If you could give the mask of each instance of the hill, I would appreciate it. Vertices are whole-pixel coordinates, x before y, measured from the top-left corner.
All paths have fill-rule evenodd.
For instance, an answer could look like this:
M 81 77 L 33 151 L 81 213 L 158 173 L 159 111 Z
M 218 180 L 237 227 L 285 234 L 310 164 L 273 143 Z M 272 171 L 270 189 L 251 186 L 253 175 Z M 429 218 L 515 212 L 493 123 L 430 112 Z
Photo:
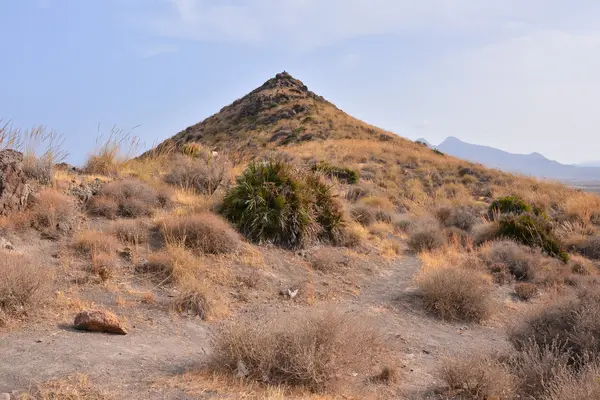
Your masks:
M 57 164 L 47 151 L 41 157 L 29 148 L 0 151 L 0 346 L 0 352 L 9 362 L 0 362 L 0 398 L 101 400 L 118 399 L 271 399 L 275 400 L 396 399 L 596 399 L 599 349 L 600 277 L 600 197 L 561 185 L 505 173 L 447 155 L 352 118 L 284 72 L 206 120 L 187 129 L 141 157 L 128 159 L 122 146 L 129 138 L 111 136 L 94 151 L 82 169 Z M 39 129 L 10 131 L 8 124 L 0 133 L 20 144 L 45 135 Z M 549 335 L 556 339 L 556 346 L 546 347 Z
M 449 137 L 440 144 L 434 147 L 447 154 L 460 158 L 485 165 L 490 168 L 496 168 L 505 171 L 519 173 L 542 178 L 546 178 L 560 180 L 600 180 L 600 169 L 595 165 L 585 165 L 579 166 L 562 164 L 556 161 L 550 160 L 538 153 L 526 154 L 514 154 L 491 147 L 466 143 L 455 137 Z

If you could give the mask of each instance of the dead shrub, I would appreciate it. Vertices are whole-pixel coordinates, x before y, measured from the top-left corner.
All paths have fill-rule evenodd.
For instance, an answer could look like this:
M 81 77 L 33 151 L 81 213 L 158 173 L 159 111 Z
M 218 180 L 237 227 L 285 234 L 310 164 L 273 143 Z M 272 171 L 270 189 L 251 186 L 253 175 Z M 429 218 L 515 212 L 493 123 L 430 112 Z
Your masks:
M 207 320 L 213 310 L 214 306 L 208 295 L 208 289 L 203 285 L 196 281 L 189 283 L 183 289 L 180 294 L 171 301 L 171 309 L 181 314 L 192 316 L 196 316 L 203 320 Z
M 498 222 L 491 222 L 475 225 L 472 229 L 473 243 L 478 246 L 482 245 L 486 243 L 494 240 L 498 237 L 500 228 Z
M 250 379 L 271 384 L 282 384 L 307 387 L 315 391 L 325 390 L 347 371 L 354 371 L 368 363 L 378 346 L 378 335 L 365 320 L 342 314 L 341 313 L 308 312 L 288 314 L 267 322 L 251 320 L 233 322 L 218 333 L 213 360 L 213 367 L 230 371 Z
M 400 214 L 402 215 L 398 215 L 394 216 L 391 223 L 395 229 L 396 230 L 400 232 L 407 232 L 411 229 L 414 224 L 413 218 L 411 216 L 404 214 Z
M 154 209 L 168 207 L 170 200 L 170 194 L 166 191 L 159 191 L 144 182 L 134 179 L 128 179 L 124 180 L 114 181 L 104 184 L 98 193 L 88 201 L 87 208 L 90 213 L 103 216 L 110 219 L 117 217 L 134 218 L 153 215 Z
M 361 205 L 356 205 L 351 208 L 350 214 L 353 220 L 359 223 L 364 226 L 369 226 L 376 221 L 376 211 L 369 206 Z
M 600 399 L 600 383 L 598 379 L 600 376 L 600 366 L 598 362 L 594 362 L 584 368 L 581 372 L 577 373 L 571 371 L 558 374 L 548 386 L 546 393 L 545 400 L 595 400 Z
M 600 236 L 593 236 L 589 237 L 583 237 L 576 240 L 567 241 L 566 245 L 568 249 L 574 250 L 578 252 L 583 256 L 595 260 L 600 260 Z
M 143 219 L 136 219 L 134 220 L 123 220 L 115 221 L 112 226 L 112 231 L 119 240 L 129 244 L 136 245 L 136 246 L 148 242 L 150 231 L 152 228 L 152 224 L 149 220 Z
M 310 258 L 311 266 L 316 270 L 324 272 L 329 272 L 336 271 L 343 267 L 348 265 L 349 260 L 344 254 L 335 248 L 325 247 L 327 248 L 321 248 L 312 253 Z
M 161 229 L 167 243 L 180 243 L 186 248 L 198 253 L 209 254 L 218 254 L 233 253 L 237 251 L 241 245 L 242 241 L 237 233 L 227 222 L 216 215 L 211 213 L 203 213 L 197 215 L 175 218 L 167 220 L 162 223 Z
M 208 153 L 201 153 L 199 157 L 177 156 L 171 161 L 171 166 L 170 170 L 164 178 L 166 183 L 184 188 L 193 190 L 201 194 L 213 194 L 227 178 L 230 167 L 229 163 L 226 158 L 222 156 L 214 157 Z
M 490 280 L 482 274 L 470 270 L 454 267 L 434 268 L 424 271 L 417 281 L 419 295 L 423 300 L 426 309 L 445 320 L 482 321 L 490 315 L 492 301 L 490 292 L 491 286 Z
M 388 365 L 383 367 L 380 373 L 370 378 L 370 381 L 374 383 L 379 383 L 389 385 L 396 383 L 399 381 L 401 375 L 399 369 L 394 365 Z
M 521 350 L 529 345 L 535 345 L 541 348 L 550 344 L 555 344 L 563 353 L 568 355 L 571 364 L 581 364 L 586 357 L 598 357 L 600 353 L 600 291 L 595 287 L 587 287 L 580 291 L 577 298 L 556 303 L 545 307 L 535 314 L 526 318 L 522 324 L 511 331 L 510 338 L 516 349 Z
M 442 247 L 446 242 L 444 235 L 437 222 L 428 220 L 421 220 L 412 228 L 409 236 L 408 245 L 410 249 L 416 252 L 429 251 Z
M 103 282 L 111 279 L 114 275 L 116 268 L 116 258 L 114 254 L 102 253 L 92 253 L 91 260 L 91 272 L 99 277 Z
M 31 219 L 31 225 L 36 229 L 50 237 L 56 237 L 61 233 L 69 232 L 73 227 L 76 211 L 75 204 L 72 198 L 53 189 L 45 188 L 40 191 L 33 199 L 29 214 Z
M 199 262 L 195 257 L 183 248 L 175 246 L 169 246 L 165 250 L 155 253 L 149 255 L 147 261 L 137 266 L 136 272 L 148 274 L 160 282 L 167 282 L 182 283 L 188 280 L 195 278 L 195 271 L 197 270 Z
M 480 254 L 481 258 L 487 266 L 496 268 L 500 265 L 504 265 L 515 279 L 519 281 L 533 281 L 536 276 L 536 272 L 540 267 L 540 260 L 543 256 L 538 252 L 527 247 L 508 240 L 496 241 L 490 243 L 481 249 Z
M 571 256 L 569 261 L 572 273 L 579 275 L 590 275 L 597 274 L 598 268 L 589 260 L 583 257 L 575 255 L 576 256 Z
M 477 223 L 478 219 L 474 211 L 465 207 L 459 207 L 441 206 L 436 212 L 436 217 L 443 226 L 450 227 L 455 227 L 465 231 L 470 231 L 473 227 Z
M 51 280 L 51 275 L 48 269 L 38 264 L 34 263 L 29 259 L 22 255 L 5 252 L 0 253 L 0 326 L 3 322 L 2 315 L 19 317 L 27 314 L 28 312 L 46 301 L 49 294 L 49 288 Z
M 519 395 L 519 398 L 530 399 L 535 399 L 542 398 L 546 394 L 549 387 L 555 380 L 559 376 L 572 371 L 570 364 L 570 354 L 554 340 L 542 345 L 529 341 L 522 346 L 518 352 L 511 355 L 507 361 L 513 373 L 517 378 Z
M 533 284 L 525 282 L 515 284 L 515 293 L 519 299 L 526 301 L 531 299 L 537 296 L 538 292 L 537 286 Z
M 440 378 L 446 383 L 451 394 L 461 399 L 470 400 L 486 400 L 490 399 L 501 400 L 512 400 L 517 398 L 517 381 L 506 364 L 501 362 L 497 357 L 489 355 L 473 354 L 466 354 L 455 358 L 445 360 L 439 371 Z
M 119 245 L 116 239 L 111 235 L 107 233 L 99 231 L 88 230 L 78 233 L 71 244 L 71 247 L 76 251 L 82 254 L 91 256 L 92 255 L 101 253 L 114 254 Z

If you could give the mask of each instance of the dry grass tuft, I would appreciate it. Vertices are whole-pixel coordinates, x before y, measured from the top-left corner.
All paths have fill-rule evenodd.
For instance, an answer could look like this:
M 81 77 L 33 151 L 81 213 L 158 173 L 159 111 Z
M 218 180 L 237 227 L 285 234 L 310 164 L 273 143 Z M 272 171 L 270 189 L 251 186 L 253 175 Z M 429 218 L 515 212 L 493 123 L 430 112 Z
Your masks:
M 5 252 L 0 253 L 0 326 L 7 322 L 5 318 L 12 316 L 17 317 L 27 315 L 29 311 L 33 310 L 38 306 L 46 302 L 50 294 L 49 290 L 52 276 L 48 268 L 38 264 L 27 258 L 22 255 Z
M 95 174 L 107 176 L 115 176 L 120 173 L 128 159 L 132 157 L 138 150 L 140 143 L 138 138 L 132 135 L 132 132 L 127 132 L 113 127 L 107 136 L 101 135 L 96 139 L 96 147 L 93 152 L 89 157 L 84 167 L 84 171 L 89 174 Z
M 467 354 L 455 358 L 444 360 L 443 364 L 439 372 L 440 378 L 447 384 L 451 397 L 467 400 L 512 400 L 517 398 L 517 392 L 518 382 L 515 376 L 514 377 L 509 368 L 495 357 L 487 355 Z
M 165 250 L 155 253 L 149 255 L 147 262 L 137 267 L 137 271 L 141 273 L 149 274 L 158 281 L 165 282 L 183 283 L 189 280 L 194 280 L 197 271 L 201 263 L 196 257 L 182 247 L 174 246 L 168 246 Z
M 149 238 L 150 231 L 154 225 L 149 220 L 145 219 L 136 219 L 134 220 L 119 220 L 114 222 L 111 228 L 117 238 L 126 243 L 137 246 L 146 243 Z
M 182 289 L 180 294 L 171 301 L 171 309 L 181 314 L 192 316 L 196 316 L 203 320 L 207 320 L 215 311 L 215 304 L 212 293 L 210 291 L 206 286 L 195 280 L 186 282 L 185 287 Z
M 112 395 L 94 388 L 90 383 L 87 375 L 77 374 L 62 379 L 52 380 L 42 384 L 38 385 L 36 389 L 18 395 L 20 400 L 107 400 L 115 399 Z
M 234 253 L 239 250 L 242 243 L 240 236 L 237 233 L 227 222 L 216 215 L 208 212 L 201 214 L 168 219 L 162 222 L 161 229 L 167 243 L 180 245 L 197 253 L 204 254 L 219 254 Z
M 71 197 L 52 189 L 46 188 L 37 193 L 33 200 L 29 213 L 31 220 L 31 225 L 49 237 L 56 237 L 61 233 L 69 232 L 73 227 L 74 221 L 77 213 L 74 201 Z
M 118 241 L 111 235 L 107 233 L 99 231 L 88 230 L 80 232 L 76 235 L 71 244 L 71 247 L 76 251 L 82 254 L 90 256 L 101 253 L 114 254 L 119 245 Z
M 156 189 L 144 182 L 134 179 L 127 179 L 107 183 L 100 189 L 99 193 L 90 199 L 87 204 L 87 208 L 90 213 L 112 219 L 117 217 L 132 218 L 147 216 L 151 216 L 156 209 L 167 207 L 170 202 L 170 192 Z
M 585 367 L 580 373 L 567 372 L 560 374 L 548 385 L 547 392 L 544 400 L 595 400 L 600 399 L 600 384 L 599 380 L 600 374 L 600 366 L 597 361 Z
M 529 317 L 520 325 L 513 329 L 510 335 L 511 341 L 518 350 L 534 345 L 542 348 L 554 343 L 562 352 L 568 356 L 570 362 L 579 365 L 585 362 L 586 358 L 590 357 L 594 358 L 600 356 L 600 292 L 597 287 L 589 287 L 580 291 L 577 299 L 563 300 L 545 307 Z
M 481 321 L 490 316 L 492 299 L 490 294 L 491 284 L 490 279 L 478 272 L 457 267 L 443 267 L 424 270 L 417 280 L 419 294 L 423 300 L 426 309 L 445 320 Z
M 338 271 L 349 263 L 348 257 L 336 248 L 329 247 L 325 247 L 319 249 L 312 253 L 310 258 L 311 266 L 316 270 L 324 272 L 329 272 Z
M 171 161 L 171 166 L 169 172 L 165 175 L 164 179 L 166 183 L 180 187 L 187 190 L 192 190 L 198 193 L 211 195 L 227 180 L 230 167 L 228 160 L 223 156 L 213 157 L 210 153 L 202 154 L 195 158 L 181 155 L 174 157 Z
M 532 299 L 538 295 L 538 289 L 536 285 L 527 282 L 523 282 L 515 285 L 515 293 L 519 299 L 526 301 Z
M 345 315 L 334 313 L 312 312 L 308 313 L 296 313 L 275 319 L 268 323 L 253 321 L 239 321 L 231 324 L 221 331 L 217 337 L 213 365 L 218 369 L 224 369 L 253 380 L 273 384 L 282 384 L 294 386 L 303 386 L 319 392 L 328 389 L 344 371 L 352 371 L 368 363 L 377 347 L 377 334 L 364 320 Z
M 496 269 L 506 269 L 517 281 L 533 281 L 541 265 L 540 260 L 543 256 L 539 253 L 527 247 L 508 240 L 502 241 L 494 241 L 481 248 L 480 255 L 483 261 L 491 270 Z
M 411 229 L 408 244 L 409 248 L 415 252 L 430 251 L 442 247 L 446 243 L 446 239 L 437 222 L 429 220 L 421 220 Z

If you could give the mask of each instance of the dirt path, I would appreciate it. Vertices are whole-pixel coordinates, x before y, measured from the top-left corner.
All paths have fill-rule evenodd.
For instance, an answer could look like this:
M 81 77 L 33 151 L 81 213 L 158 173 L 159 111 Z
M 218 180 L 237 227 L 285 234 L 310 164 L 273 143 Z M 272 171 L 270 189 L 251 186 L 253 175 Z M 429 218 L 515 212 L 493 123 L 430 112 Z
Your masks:
M 34 383 L 75 373 L 88 374 L 100 388 L 117 392 L 122 398 L 157 399 L 186 399 L 179 393 L 159 393 L 150 386 L 157 377 L 179 373 L 206 359 L 206 355 L 209 350 L 208 333 L 206 326 L 195 320 L 172 319 L 165 316 L 135 326 L 127 336 L 110 335 L 80 332 L 74 331 L 67 327 L 39 327 L 33 330 L 14 332 L 0 337 L 0 392 L 6 392 L 29 387 Z
M 369 309 L 377 315 L 388 342 L 403 354 L 403 360 L 398 360 L 405 375 L 403 380 L 406 396 L 410 399 L 418 399 L 427 398 L 431 388 L 437 384 L 436 370 L 444 356 L 467 351 L 486 351 L 505 348 L 509 345 L 503 328 L 496 326 L 485 326 L 473 324 L 456 324 L 446 323 L 427 314 L 415 293 L 414 277 L 420 266 L 420 262 L 415 256 L 408 256 L 390 264 L 390 268 L 382 272 L 380 276 L 374 278 L 363 289 L 354 306 L 365 309 Z

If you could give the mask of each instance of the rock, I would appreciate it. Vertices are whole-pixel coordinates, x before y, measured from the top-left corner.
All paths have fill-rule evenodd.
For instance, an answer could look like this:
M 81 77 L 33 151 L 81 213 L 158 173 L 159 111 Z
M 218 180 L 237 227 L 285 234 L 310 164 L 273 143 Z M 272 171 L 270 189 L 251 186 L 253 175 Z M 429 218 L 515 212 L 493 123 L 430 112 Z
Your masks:
M 77 330 L 85 330 L 93 332 L 101 332 L 127 335 L 127 330 L 121 323 L 116 315 L 108 311 L 102 310 L 86 310 L 79 313 L 75 318 L 74 325 Z
M 14 245 L 8 240 L 6 238 L 0 237 L 0 248 L 8 250 L 14 250 Z
M 84 203 L 88 201 L 91 197 L 99 192 L 103 185 L 103 183 L 98 177 L 94 181 L 87 183 L 83 183 L 73 187 L 70 190 L 70 194 L 75 197 L 79 200 Z
M 23 169 L 23 154 L 15 150 L 8 149 L 0 151 L 0 215 L 7 215 L 24 210 L 27 205 L 28 200 L 31 189 L 28 184 L 28 180 Z

